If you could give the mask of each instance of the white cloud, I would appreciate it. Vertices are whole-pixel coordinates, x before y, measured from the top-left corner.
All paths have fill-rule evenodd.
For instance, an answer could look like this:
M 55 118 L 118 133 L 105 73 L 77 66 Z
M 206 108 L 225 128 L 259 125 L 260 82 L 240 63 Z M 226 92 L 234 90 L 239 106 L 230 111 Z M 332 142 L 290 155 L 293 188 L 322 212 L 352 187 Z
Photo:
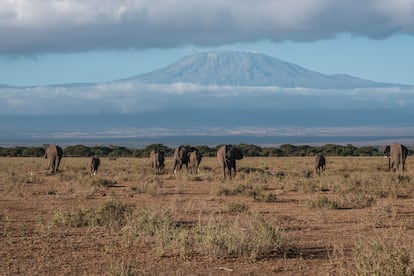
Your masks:
M 195 84 L 179 83 L 169 85 L 145 84 L 125 81 L 121 82 L 104 83 L 92 86 L 70 87 L 54 87 L 8 88 L 0 89 L 0 115 L 44 115 L 67 114 L 97 114 L 101 113 L 124 114 L 131 114 L 149 111 L 188 107 L 188 106 L 206 109 L 246 108 L 259 110 L 264 109 L 273 110 L 292 109 L 327 108 L 352 109 L 397 108 L 403 106 L 412 106 L 414 102 L 414 89 L 387 88 L 379 89 L 331 90 L 323 90 L 300 88 L 257 87 L 204 86 Z
M 161 48 L 175 47 L 190 44 L 205 46 L 221 45 L 238 42 L 249 42 L 265 39 L 276 41 L 290 40 L 309 41 L 334 37 L 338 34 L 345 33 L 377 38 L 383 38 L 398 32 L 414 34 L 414 0 L 355 0 L 341 1 L 319 0 L 259 0 L 255 1 L 223 0 L 204 1 L 194 0 L 76 0 L 2 0 L 0 6 L 0 55 L 19 55 L 52 52 L 76 52 L 100 49 Z

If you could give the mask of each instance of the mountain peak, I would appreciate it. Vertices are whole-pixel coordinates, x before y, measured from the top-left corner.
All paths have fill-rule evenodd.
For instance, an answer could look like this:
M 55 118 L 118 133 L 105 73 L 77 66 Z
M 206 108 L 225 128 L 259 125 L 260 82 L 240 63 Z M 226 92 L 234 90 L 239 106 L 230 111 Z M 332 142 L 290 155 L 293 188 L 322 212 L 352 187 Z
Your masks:
M 327 75 L 309 70 L 297 65 L 263 54 L 252 52 L 224 51 L 213 51 L 198 53 L 187 56 L 168 66 L 151 72 L 132 77 L 126 80 L 133 80 L 145 83 L 159 83 L 164 84 L 181 82 L 205 85 L 232 86 L 273 86 L 291 88 L 298 87 L 320 89 L 327 89 L 331 88 L 342 89 L 401 86 L 399 85 L 375 82 L 361 79 L 342 74 Z

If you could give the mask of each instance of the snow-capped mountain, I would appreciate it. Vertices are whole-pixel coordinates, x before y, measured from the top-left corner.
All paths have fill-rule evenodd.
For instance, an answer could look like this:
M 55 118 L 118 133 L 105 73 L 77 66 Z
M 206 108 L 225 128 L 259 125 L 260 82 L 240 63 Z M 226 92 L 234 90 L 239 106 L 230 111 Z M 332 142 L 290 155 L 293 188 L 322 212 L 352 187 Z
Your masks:
M 259 53 L 247 52 L 219 51 L 194 54 L 186 57 L 170 65 L 152 72 L 139 75 L 126 79 L 138 81 L 144 83 L 149 83 L 168 84 L 181 82 L 205 85 L 234 86 L 273 86 L 289 88 L 298 87 L 320 89 L 342 89 L 384 87 L 395 87 L 400 85 L 370 81 L 342 74 L 328 75 L 312 71 L 295 64 L 289 63 L 273 57 Z

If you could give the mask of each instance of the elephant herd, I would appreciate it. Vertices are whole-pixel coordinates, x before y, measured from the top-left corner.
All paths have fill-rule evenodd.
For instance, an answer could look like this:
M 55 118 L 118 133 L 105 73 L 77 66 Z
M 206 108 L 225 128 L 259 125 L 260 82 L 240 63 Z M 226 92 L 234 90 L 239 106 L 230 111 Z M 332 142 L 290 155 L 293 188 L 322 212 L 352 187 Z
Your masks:
M 44 158 L 48 160 L 48 164 L 49 168 L 51 174 L 54 174 L 59 171 L 59 167 L 61 160 L 63 156 L 63 152 L 62 148 L 54 144 L 44 144 L 43 146 L 45 153 Z M 100 166 L 100 158 L 96 156 L 92 156 L 90 160 L 90 169 L 92 174 L 95 175 L 97 174 L 99 166 Z
M 175 174 L 185 165 L 187 170 L 195 174 L 199 172 L 199 166 L 202 159 L 202 155 L 196 147 L 184 146 L 178 146 L 174 152 L 174 161 L 173 170 Z M 243 158 L 242 151 L 229 143 L 220 147 L 217 152 L 217 159 L 222 171 L 225 180 L 227 174 L 231 180 L 233 171 L 236 175 L 236 161 Z M 397 143 L 386 146 L 383 153 L 388 160 L 388 170 L 395 172 L 404 172 L 406 168 L 405 164 L 408 153 L 407 146 Z M 52 174 L 58 172 L 60 163 L 63 155 L 63 151 L 61 147 L 53 144 L 44 144 L 45 153 L 44 157 L 48 160 L 49 169 Z M 153 150 L 150 154 L 151 165 L 156 174 L 164 171 L 165 164 L 164 163 L 165 156 L 163 151 Z M 323 154 L 319 153 L 314 156 L 314 169 L 316 174 L 319 175 L 326 169 L 326 159 Z M 90 170 L 93 175 L 96 175 L 100 165 L 100 161 L 99 157 L 93 156 L 90 160 Z
M 384 157 L 388 159 L 388 171 L 399 172 L 405 173 L 404 172 L 406 168 L 405 164 L 408 153 L 408 148 L 404 145 L 397 143 L 386 146 L 383 153 Z M 321 154 L 319 153 L 315 155 L 314 162 L 314 167 L 315 173 L 319 175 L 321 172 L 325 171 L 326 165 L 326 158 Z
M 174 154 L 174 159 L 173 172 L 176 173 L 181 170 L 184 165 L 186 166 L 187 170 L 195 174 L 199 172 L 199 166 L 202 159 L 202 155 L 200 151 L 195 147 L 184 146 L 180 146 L 175 149 Z M 217 154 L 218 161 L 222 169 L 224 178 L 226 178 L 226 169 L 228 175 L 231 180 L 233 170 L 236 174 L 236 160 L 239 160 L 243 158 L 242 151 L 230 144 L 227 144 L 222 146 L 218 149 Z M 164 168 L 164 153 L 157 150 L 153 150 L 150 154 L 151 165 L 155 172 L 156 173 L 161 173 Z

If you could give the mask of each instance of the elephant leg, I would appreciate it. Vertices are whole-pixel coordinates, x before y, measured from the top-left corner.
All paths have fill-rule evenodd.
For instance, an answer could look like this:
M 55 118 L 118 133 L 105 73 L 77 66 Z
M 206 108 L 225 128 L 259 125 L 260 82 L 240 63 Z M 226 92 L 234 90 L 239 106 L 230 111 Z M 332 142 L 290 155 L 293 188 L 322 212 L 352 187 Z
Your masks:
M 174 164 L 173 171 L 175 175 L 176 173 L 176 169 L 178 165 L 178 161 L 176 160 L 175 159 Z
M 50 171 L 53 175 L 55 172 L 55 161 L 53 158 L 50 162 Z
M 57 159 L 56 170 L 57 173 L 59 171 L 60 161 L 61 163 L 61 159 L 59 156 Z

